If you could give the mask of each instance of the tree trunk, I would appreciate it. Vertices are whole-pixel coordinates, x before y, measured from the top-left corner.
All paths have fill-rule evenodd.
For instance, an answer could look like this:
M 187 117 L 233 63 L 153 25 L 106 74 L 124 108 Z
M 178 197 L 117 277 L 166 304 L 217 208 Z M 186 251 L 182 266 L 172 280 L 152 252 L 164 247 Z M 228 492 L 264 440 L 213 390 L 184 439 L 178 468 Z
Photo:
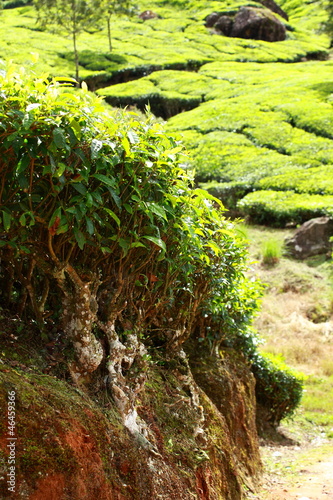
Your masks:
M 79 81 L 79 57 L 77 47 L 77 35 L 75 30 L 73 30 L 73 43 L 74 51 L 75 69 L 75 78 L 77 82 L 77 86 L 79 87 L 80 86 Z
M 112 46 L 111 29 L 111 17 L 110 15 L 107 19 L 108 35 L 109 47 L 110 53 L 112 50 Z
M 70 366 L 70 371 L 73 378 L 76 382 L 82 377 L 96 370 L 100 364 L 104 356 L 104 352 L 100 341 L 97 340 L 92 330 L 97 321 L 97 310 L 98 308 L 96 298 L 98 283 L 97 279 L 88 283 L 83 282 L 71 266 L 67 266 L 65 271 L 70 281 L 70 286 L 66 285 L 64 280 L 57 281 L 64 292 L 62 320 L 64 333 L 73 343 L 75 358 L 73 362 Z

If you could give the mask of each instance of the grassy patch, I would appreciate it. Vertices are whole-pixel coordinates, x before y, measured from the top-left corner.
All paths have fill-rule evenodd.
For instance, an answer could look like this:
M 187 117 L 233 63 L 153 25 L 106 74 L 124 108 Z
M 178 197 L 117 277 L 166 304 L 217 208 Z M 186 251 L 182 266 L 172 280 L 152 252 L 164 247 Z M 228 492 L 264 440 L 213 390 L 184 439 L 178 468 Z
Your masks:
M 299 262 L 288 259 L 284 253 L 279 261 L 279 266 L 267 267 L 261 265 L 263 254 L 262 249 L 264 245 L 273 240 L 282 248 L 285 237 L 290 236 L 291 230 L 277 230 L 247 225 L 245 230 L 249 244 L 250 254 L 254 260 L 253 271 L 265 284 L 265 291 L 261 310 L 254 325 L 265 340 L 262 348 L 264 352 L 283 356 L 287 364 L 304 373 L 307 377 L 304 383 L 305 391 L 302 400 L 302 408 L 294 423 L 288 423 L 288 427 L 301 433 L 294 439 L 301 440 L 303 434 L 308 434 L 313 426 L 314 437 L 322 432 L 329 437 L 333 437 L 333 395 L 332 391 L 333 373 L 333 341 L 331 264 L 329 261 L 317 262 L 316 268 L 312 266 L 312 262 Z

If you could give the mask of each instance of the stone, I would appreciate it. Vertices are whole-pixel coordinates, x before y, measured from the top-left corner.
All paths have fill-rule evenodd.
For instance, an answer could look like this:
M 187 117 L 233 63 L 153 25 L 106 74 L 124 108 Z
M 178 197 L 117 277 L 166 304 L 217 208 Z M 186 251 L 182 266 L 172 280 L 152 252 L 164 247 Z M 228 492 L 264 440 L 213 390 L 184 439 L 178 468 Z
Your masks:
M 276 17 L 267 10 L 258 8 L 246 7 L 242 7 L 235 16 L 230 36 L 235 37 L 249 39 L 264 40 L 269 42 L 282 41 L 286 39 L 286 27 Z
M 222 14 L 214 12 L 213 13 L 207 16 L 205 20 L 205 26 L 209 28 L 213 27 L 217 21 L 218 21 Z
M 145 12 L 140 13 L 138 17 L 143 20 L 145 21 L 146 20 L 157 18 L 159 18 L 158 14 L 150 10 L 143 11 Z
M 313 256 L 331 252 L 332 246 L 330 239 L 333 235 L 333 220 L 326 216 L 312 219 L 306 222 L 296 230 L 293 236 L 285 239 L 285 246 L 290 255 L 301 260 Z
M 231 33 L 233 25 L 233 22 L 231 18 L 227 16 L 223 15 L 219 17 L 218 21 L 214 24 L 214 28 L 222 32 L 225 36 L 229 36 Z

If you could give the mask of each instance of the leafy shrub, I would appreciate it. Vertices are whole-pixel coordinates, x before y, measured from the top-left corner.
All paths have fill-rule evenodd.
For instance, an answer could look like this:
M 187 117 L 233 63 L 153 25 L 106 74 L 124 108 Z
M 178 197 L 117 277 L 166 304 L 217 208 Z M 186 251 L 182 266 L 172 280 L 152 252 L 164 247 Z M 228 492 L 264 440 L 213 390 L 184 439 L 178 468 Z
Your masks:
M 201 98 L 183 95 L 175 91 L 161 90 L 155 86 L 149 77 L 128 83 L 120 84 L 98 91 L 97 93 L 104 96 L 106 101 L 112 106 L 125 107 L 129 105 L 133 105 L 144 111 L 147 106 L 149 106 L 154 115 L 166 119 L 183 111 L 191 109 L 199 105 Z
M 302 396 L 304 380 L 304 376 L 288 367 L 281 358 L 270 354 L 266 354 L 254 353 L 251 358 L 252 371 L 256 379 L 256 395 L 257 403 L 264 411 L 266 421 L 276 427 L 282 419 L 292 416 L 299 404 Z
M 296 409 L 299 405 L 302 397 L 304 378 L 303 374 L 297 372 L 289 368 L 280 357 L 269 354 L 261 354 L 257 349 L 258 345 L 263 342 L 255 331 L 248 327 L 241 330 L 232 332 L 222 341 L 222 345 L 235 349 L 242 352 L 251 365 L 251 370 L 256 380 L 257 420 L 257 426 L 259 431 L 266 422 L 276 427 L 285 418 L 292 416 Z
M 154 120 L 143 121 L 134 114 L 127 115 L 107 112 L 99 100 L 87 93 L 69 91 L 56 81 L 47 84 L 43 79 L 32 79 L 10 68 L 7 74 L 0 75 L 1 149 L 0 247 L 1 265 L 0 275 L 2 304 L 11 311 L 37 321 L 41 327 L 60 328 L 73 343 L 75 350 L 74 373 L 79 374 L 94 371 L 104 359 L 101 338 L 110 350 L 116 341 L 132 342 L 128 349 L 138 349 L 142 340 L 151 348 L 163 346 L 175 352 L 202 320 L 202 311 L 223 311 L 224 322 L 230 330 L 244 329 L 257 305 L 257 287 L 246 278 L 246 248 L 234 233 L 232 224 L 223 218 L 220 202 L 200 189 L 192 190 L 189 177 L 179 165 L 185 160 L 183 149 L 172 137 L 168 137 Z M 108 363 L 111 375 L 115 361 L 111 357 Z
M 333 196 L 323 196 L 317 195 L 297 194 L 291 191 L 282 192 L 276 191 L 257 191 L 246 195 L 243 199 L 238 202 L 237 206 L 244 215 L 248 215 L 254 222 L 280 227 L 285 226 L 288 222 L 292 221 L 296 224 L 300 224 L 312 218 L 327 215 L 331 216 L 333 212 L 332 208 L 333 204 Z
M 11 0 L 7 1 L 3 1 L 3 8 L 6 9 L 11 9 L 27 5 L 32 4 L 33 0 Z
M 318 167 L 314 167 L 302 170 L 300 169 L 296 170 L 292 169 L 286 173 L 263 178 L 259 180 L 256 184 L 257 189 L 267 190 L 288 191 L 293 191 L 297 193 L 302 193 L 328 195 L 333 195 L 333 165 L 326 165 Z

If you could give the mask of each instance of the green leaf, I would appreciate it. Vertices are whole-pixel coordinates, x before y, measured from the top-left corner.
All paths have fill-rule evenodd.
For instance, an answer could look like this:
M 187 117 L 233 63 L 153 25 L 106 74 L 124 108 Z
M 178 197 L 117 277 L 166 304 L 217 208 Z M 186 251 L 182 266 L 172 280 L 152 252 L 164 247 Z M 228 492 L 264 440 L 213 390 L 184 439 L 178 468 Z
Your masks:
M 6 232 L 10 229 L 12 218 L 11 214 L 7 213 L 9 212 L 2 211 L 2 215 L 4 228 Z
M 103 142 L 99 140 L 95 139 L 93 139 L 91 143 L 91 157 L 93 160 L 97 158 L 99 156 L 99 152 L 103 147 Z
M 119 245 L 123 250 L 125 255 L 126 255 L 130 247 L 130 242 L 128 238 L 120 238 L 118 241 Z
M 143 243 L 139 242 L 133 242 L 132 244 L 131 242 L 130 248 L 134 248 L 141 247 L 147 248 Z
M 130 144 L 127 138 L 125 137 L 123 137 L 121 142 L 127 156 L 129 156 L 131 152 L 130 148 Z
M 82 208 L 81 204 L 75 206 L 75 215 L 78 222 L 82 222 L 81 221 L 85 212 L 85 210 L 82 210 Z
M 85 218 L 87 231 L 90 235 L 93 235 L 95 230 L 94 225 L 92 221 L 89 217 L 86 216 Z
M 18 163 L 17 166 L 17 170 L 16 170 L 18 174 L 19 174 L 25 171 L 28 166 L 30 162 L 30 158 L 29 155 L 24 155 Z
M 94 203 L 92 195 L 88 192 L 86 194 L 86 204 L 87 208 L 91 208 L 92 207 Z
M 221 207 L 223 208 L 223 204 L 222 204 L 221 200 L 220 200 L 212 195 L 210 193 L 203 189 L 198 188 L 193 191 L 193 195 L 197 196 L 201 199 L 208 199 L 215 202 L 217 204 Z
M 49 228 L 53 226 L 57 218 L 61 218 L 61 212 L 62 208 L 60 207 L 58 207 L 53 214 L 49 222 L 48 226 Z
M 73 230 L 74 234 L 74 235 L 80 249 L 83 250 L 84 246 L 86 242 L 86 239 L 82 232 L 76 227 L 75 226 Z
M 53 139 L 56 146 L 60 149 L 67 149 L 68 146 L 67 145 L 64 133 L 64 130 L 59 127 L 53 130 Z
M 133 130 L 131 130 L 127 132 L 127 134 L 128 138 L 131 144 L 135 144 L 139 142 L 139 138 L 137 133 Z
M 142 236 L 146 239 L 150 241 L 159 247 L 165 252 L 166 252 L 166 246 L 164 242 L 161 238 L 150 236 Z
M 21 226 L 24 226 L 25 228 L 26 224 L 26 218 L 25 214 L 22 214 L 19 219 L 19 224 L 20 222 Z
M 93 192 L 92 191 L 91 195 L 99 204 L 103 204 L 103 200 L 101 195 L 99 191 L 97 190 Z
M 221 253 L 221 249 L 213 240 L 209 240 L 205 246 L 212 249 L 216 255 L 219 255 Z
M 121 203 L 122 205 L 121 199 L 112 188 L 108 187 L 108 191 L 110 192 L 111 196 L 113 199 L 118 208 L 121 209 Z
M 26 113 L 22 121 L 23 128 L 26 130 L 28 130 L 34 121 L 34 117 L 33 114 L 27 113 Z
M 160 217 L 166 220 L 167 222 L 167 216 L 165 211 L 164 208 L 157 204 L 153 202 L 148 202 L 147 204 L 149 208 L 149 210 L 159 217 Z
M 66 223 L 62 225 L 61 225 L 57 228 L 56 233 L 57 235 L 66 233 L 68 231 L 69 227 L 67 223 Z
M 78 140 L 82 139 L 81 138 L 82 133 L 81 131 L 81 127 L 79 123 L 79 122 L 74 119 L 70 122 L 70 126 L 74 132 L 74 133 Z
M 110 216 L 111 216 L 113 220 L 114 219 L 118 226 L 119 228 L 120 226 L 120 220 L 118 216 L 111 210 L 105 207 L 103 207 L 104 211 Z
M 74 182 L 70 184 L 74 187 L 74 189 L 80 193 L 80 194 L 85 195 L 87 191 L 87 188 L 81 183 Z
M 125 203 L 124 206 L 125 210 L 130 214 L 132 215 L 133 213 L 133 208 L 127 203 Z
M 54 177 L 55 176 L 59 178 L 63 174 L 67 167 L 64 163 L 60 162 L 58 163 L 58 167 L 54 173 Z
M 104 184 L 105 184 L 111 187 L 115 187 L 116 184 L 116 180 L 114 178 L 101 174 L 94 174 L 93 177 L 95 178 Z
M 84 166 L 89 167 L 90 167 L 90 163 L 89 161 L 82 150 L 78 149 L 75 149 L 75 154 L 80 158 L 83 163 Z

